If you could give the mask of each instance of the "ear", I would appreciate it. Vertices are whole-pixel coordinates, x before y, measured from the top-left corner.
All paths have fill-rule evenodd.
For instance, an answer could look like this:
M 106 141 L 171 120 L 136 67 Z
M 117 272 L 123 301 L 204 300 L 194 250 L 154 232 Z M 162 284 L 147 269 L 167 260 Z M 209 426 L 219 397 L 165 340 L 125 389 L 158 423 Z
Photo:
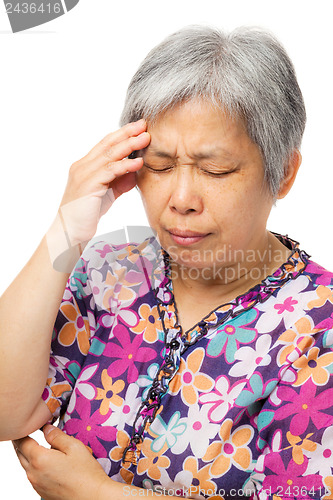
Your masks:
M 291 188 L 295 180 L 297 173 L 302 161 L 302 157 L 299 150 L 295 149 L 290 157 L 286 173 L 284 178 L 281 183 L 278 194 L 277 195 L 277 199 L 282 199 L 287 195 Z

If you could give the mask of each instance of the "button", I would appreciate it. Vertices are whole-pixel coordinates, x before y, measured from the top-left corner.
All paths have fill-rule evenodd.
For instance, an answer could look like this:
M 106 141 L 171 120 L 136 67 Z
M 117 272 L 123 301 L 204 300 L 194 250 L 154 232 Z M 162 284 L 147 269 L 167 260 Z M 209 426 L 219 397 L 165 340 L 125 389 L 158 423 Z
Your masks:
M 139 434 L 135 434 L 132 439 L 131 441 L 136 444 L 140 443 L 141 439 L 141 436 Z
M 178 341 L 174 339 L 174 340 L 171 341 L 170 346 L 171 349 L 176 349 L 174 350 L 178 349 L 178 348 L 180 345 L 179 341 Z
M 158 396 L 157 392 L 153 390 L 152 392 L 151 390 L 150 397 L 152 400 L 156 400 Z

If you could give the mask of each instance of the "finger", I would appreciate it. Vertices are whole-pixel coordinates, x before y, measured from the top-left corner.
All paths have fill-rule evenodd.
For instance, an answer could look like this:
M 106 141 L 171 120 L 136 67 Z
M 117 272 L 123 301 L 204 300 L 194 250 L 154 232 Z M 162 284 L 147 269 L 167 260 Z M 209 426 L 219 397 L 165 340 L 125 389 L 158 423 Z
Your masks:
M 28 437 L 13 441 L 14 448 L 22 455 L 23 455 L 28 462 L 30 462 L 32 457 L 41 447 L 35 440 L 28 436 Z
M 103 166 L 97 174 L 99 182 L 103 185 L 112 183 L 119 178 L 129 173 L 134 173 L 141 169 L 143 165 L 143 159 L 139 157 L 134 159 L 129 159 L 127 158 L 120 161 L 110 162 Z M 113 183 L 112 186 L 113 189 Z
M 107 161 L 119 161 L 129 156 L 132 152 L 141 150 L 145 148 L 149 145 L 150 141 L 150 134 L 147 132 L 143 132 L 137 136 L 132 136 L 114 145 L 105 148 L 99 156 Z
M 136 177 L 134 172 L 129 172 L 124 175 L 115 179 L 115 180 L 112 184 L 112 190 L 114 198 L 115 199 L 119 198 L 118 197 L 134 188 L 136 185 Z M 102 208 L 103 210 L 103 205 Z
M 141 157 L 133 158 L 124 158 L 118 161 L 113 161 L 110 159 L 107 161 L 104 157 L 100 157 L 94 160 L 90 166 L 85 166 L 85 172 L 82 168 L 82 177 L 88 181 L 91 186 L 92 184 L 92 178 L 94 178 L 95 184 L 99 182 L 99 183 L 103 184 L 112 182 L 115 178 L 125 174 L 128 172 L 135 172 L 140 169 L 143 165 L 143 160 Z
M 111 145 L 115 145 L 132 136 L 136 136 L 147 130 L 147 124 L 145 120 L 140 120 L 138 121 L 129 123 L 118 130 L 107 135 L 90 151 L 86 157 L 90 159 L 91 158 L 99 155 L 106 148 L 110 147 Z
M 50 424 L 46 424 L 43 428 L 44 435 L 46 440 L 50 444 L 53 449 L 60 451 L 66 454 L 68 454 L 72 449 L 77 447 L 77 445 L 82 444 L 78 440 L 66 434 L 58 428 L 53 426 Z
M 17 449 L 15 449 L 16 454 L 21 465 L 25 471 L 27 471 L 30 465 L 28 461 L 21 452 Z

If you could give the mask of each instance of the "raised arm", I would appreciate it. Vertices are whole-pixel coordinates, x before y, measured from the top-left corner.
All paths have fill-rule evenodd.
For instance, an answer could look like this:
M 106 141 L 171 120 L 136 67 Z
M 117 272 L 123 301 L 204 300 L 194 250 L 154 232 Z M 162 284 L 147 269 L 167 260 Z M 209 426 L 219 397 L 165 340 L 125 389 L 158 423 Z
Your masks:
M 149 144 L 150 138 L 146 130 L 146 123 L 142 120 L 123 126 L 120 130 L 108 135 L 83 158 L 71 166 L 65 192 L 57 215 L 50 229 L 29 261 L 0 299 L 0 441 L 20 438 L 36 430 L 48 420 L 51 414 L 41 399 L 48 373 L 51 338 L 54 324 L 69 274 L 86 242 L 94 236 L 100 217 L 106 213 L 115 199 L 135 186 L 135 172 L 142 167 L 142 158 L 127 158 L 133 151 L 143 149 Z

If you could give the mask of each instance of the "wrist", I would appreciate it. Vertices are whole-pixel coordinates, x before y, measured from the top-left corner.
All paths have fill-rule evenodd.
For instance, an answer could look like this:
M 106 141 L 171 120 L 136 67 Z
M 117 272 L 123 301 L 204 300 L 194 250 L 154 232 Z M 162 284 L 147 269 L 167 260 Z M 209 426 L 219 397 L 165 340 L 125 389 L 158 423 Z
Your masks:
M 56 271 L 70 273 L 79 259 L 86 244 L 86 242 L 75 241 L 69 234 L 62 214 L 60 209 L 50 228 L 46 234 L 46 239 L 49 256 L 52 266 Z

